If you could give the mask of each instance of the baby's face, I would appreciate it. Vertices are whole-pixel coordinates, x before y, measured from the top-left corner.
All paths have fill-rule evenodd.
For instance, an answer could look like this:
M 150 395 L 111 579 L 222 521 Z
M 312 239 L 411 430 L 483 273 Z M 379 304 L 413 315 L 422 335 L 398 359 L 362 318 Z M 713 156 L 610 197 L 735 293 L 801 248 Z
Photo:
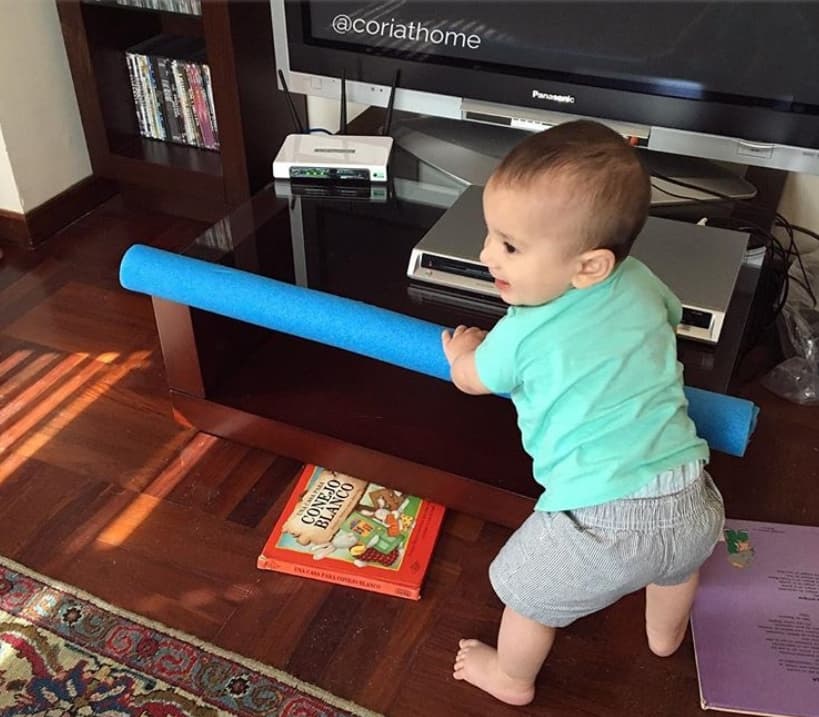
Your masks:
M 579 265 L 579 234 L 584 212 L 578 202 L 572 200 L 570 188 L 543 181 L 526 188 L 490 181 L 484 192 L 483 204 L 487 233 L 480 259 L 489 269 L 502 298 L 507 304 L 532 306 L 543 304 L 556 298 L 569 289 Z

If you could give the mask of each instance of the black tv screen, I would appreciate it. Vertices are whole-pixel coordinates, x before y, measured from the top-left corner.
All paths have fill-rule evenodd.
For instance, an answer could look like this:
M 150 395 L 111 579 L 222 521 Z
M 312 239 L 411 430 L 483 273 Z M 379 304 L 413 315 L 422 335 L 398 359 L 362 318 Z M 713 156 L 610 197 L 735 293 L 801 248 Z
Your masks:
M 568 81 L 692 99 L 721 99 L 775 107 L 784 111 L 815 112 L 819 109 L 819 73 L 815 72 L 819 55 L 819 3 L 643 2 L 492 2 L 396 2 L 344 3 L 309 3 L 307 35 L 314 43 L 366 51 L 408 60 L 489 69 L 537 78 Z
M 440 96 L 556 112 L 777 146 L 751 146 L 725 150 L 689 137 L 662 137 L 665 151 L 703 156 L 742 162 L 744 154 L 764 165 L 819 173 L 819 2 L 563 2 L 380 0 L 368 2 L 337 0 L 271 0 L 274 6 L 284 2 L 289 71 L 327 77 L 336 77 L 388 87 L 400 69 L 400 87 Z

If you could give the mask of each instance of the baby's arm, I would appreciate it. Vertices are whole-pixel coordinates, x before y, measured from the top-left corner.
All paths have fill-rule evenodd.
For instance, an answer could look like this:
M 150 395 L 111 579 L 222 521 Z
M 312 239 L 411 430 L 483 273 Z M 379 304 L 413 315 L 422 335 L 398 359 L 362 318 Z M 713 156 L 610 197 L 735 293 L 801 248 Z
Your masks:
M 487 332 L 474 327 L 468 328 L 460 324 L 453 332 L 445 330 L 442 335 L 443 350 L 451 368 L 451 375 L 453 383 L 463 392 L 475 395 L 492 393 L 483 384 L 478 375 L 475 360 L 475 351 L 484 339 Z
M 667 311 L 669 323 L 676 330 L 682 320 L 682 306 L 680 301 L 676 295 L 669 289 L 663 285 L 664 293 L 663 291 L 664 296 L 663 296 Z

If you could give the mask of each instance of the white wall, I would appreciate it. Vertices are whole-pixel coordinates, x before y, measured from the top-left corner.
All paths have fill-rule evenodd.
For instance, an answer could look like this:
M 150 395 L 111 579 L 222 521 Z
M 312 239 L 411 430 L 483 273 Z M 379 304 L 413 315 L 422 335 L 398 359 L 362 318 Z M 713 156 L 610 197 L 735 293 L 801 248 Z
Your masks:
M 338 131 L 340 115 L 338 101 L 320 97 L 307 96 L 307 105 L 308 123 L 310 128 L 322 128 L 334 133 Z M 347 107 L 348 123 L 369 107 L 368 106 L 350 102 Z
M 2 128 L 0 126 L 0 210 L 4 210 L 17 213 L 22 213 L 22 207 L 20 201 L 19 194 L 8 156 L 5 143 L 2 132 Z
M 819 176 L 803 174 L 790 174 L 787 180 L 779 207 L 779 212 L 790 222 L 819 233 Z M 819 242 L 811 238 L 798 235 L 796 238 L 800 251 L 812 251 L 819 248 Z
M 27 212 L 92 174 L 54 0 L 0 0 L 0 130 L 5 141 L 5 152 L 0 152 L 0 208 L 18 212 Z M 11 171 L 3 167 L 6 154 Z

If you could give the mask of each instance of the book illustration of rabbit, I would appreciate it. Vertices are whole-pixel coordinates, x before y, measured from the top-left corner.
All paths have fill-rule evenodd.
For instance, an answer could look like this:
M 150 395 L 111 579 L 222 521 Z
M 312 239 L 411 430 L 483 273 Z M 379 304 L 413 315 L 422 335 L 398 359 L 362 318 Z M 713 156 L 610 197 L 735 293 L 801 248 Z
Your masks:
M 394 537 L 400 535 L 402 531 L 402 515 L 409 502 L 409 497 L 404 497 L 401 492 L 383 488 L 370 493 L 370 497 L 374 504 L 374 509 L 360 504 L 357 509 L 362 515 L 374 518 L 387 526 L 389 536 Z
M 320 560 L 330 555 L 336 550 L 341 549 L 348 550 L 353 547 L 359 542 L 357 537 L 351 532 L 343 530 L 339 530 L 332 538 L 329 542 L 310 545 L 310 550 L 314 552 L 313 556 L 314 560 Z
M 375 563 L 385 566 L 390 566 L 400 559 L 403 553 L 402 549 L 397 548 L 385 553 L 359 542 L 358 538 L 354 533 L 344 530 L 339 530 L 329 542 L 310 545 L 314 560 L 321 560 L 329 556 L 337 550 L 348 550 L 354 558 L 353 562 L 356 567 L 363 567 L 371 563 Z M 368 543 L 373 544 L 379 540 L 376 534 Z

